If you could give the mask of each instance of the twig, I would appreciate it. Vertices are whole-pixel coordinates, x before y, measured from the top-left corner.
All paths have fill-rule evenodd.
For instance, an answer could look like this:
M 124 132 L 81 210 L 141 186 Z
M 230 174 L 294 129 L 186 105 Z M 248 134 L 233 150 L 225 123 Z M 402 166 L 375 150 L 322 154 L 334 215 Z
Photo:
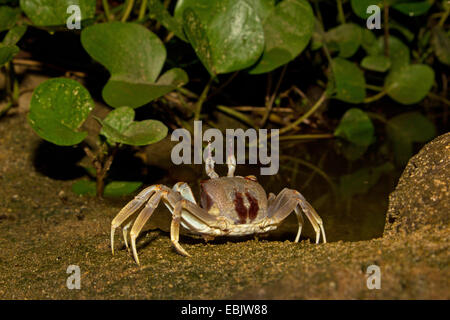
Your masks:
M 233 108 L 221 105 L 218 105 L 217 108 L 220 111 L 224 113 L 234 117 L 245 123 L 250 126 L 254 128 L 258 128 L 257 127 L 253 121 L 250 118 L 243 114 Z
M 287 132 L 293 128 L 297 126 L 304 121 L 312 114 L 322 105 L 325 100 L 327 95 L 325 90 L 322 95 L 312 108 L 309 110 L 301 117 L 292 123 L 279 130 L 279 134 L 281 135 L 283 133 Z
M 444 24 L 450 13 L 450 5 L 449 7 L 448 5 L 446 10 L 441 17 L 441 18 L 438 23 L 439 26 L 442 27 L 444 26 Z
M 142 0 L 138 16 L 138 19 L 136 20 L 141 21 L 143 19 L 144 19 L 147 8 L 147 0 Z
M 122 22 L 126 22 L 130 15 L 134 4 L 134 0 L 126 0 L 124 11 L 121 20 Z
M 238 75 L 239 71 L 236 71 L 218 88 L 211 93 L 206 99 L 206 100 L 210 100 L 210 99 L 218 94 L 223 91 L 223 89 L 227 87 L 234 79 L 237 75 Z
M 375 101 L 380 99 L 386 95 L 388 93 L 384 91 L 382 91 L 380 92 L 379 93 L 372 96 L 368 97 L 364 99 L 363 103 L 365 103 L 367 104 Z
M 343 8 L 342 1 L 343 0 L 337 0 L 338 14 L 339 20 L 341 24 L 345 24 L 346 22 Z
M 278 92 L 287 69 L 287 65 L 289 64 L 285 64 L 283 68 L 280 76 L 277 83 L 274 91 L 266 107 L 266 112 L 261 121 L 261 127 L 264 127 L 268 119 Z
M 434 93 L 430 92 L 427 95 L 429 98 L 437 100 L 442 102 L 448 106 L 450 106 L 450 100 L 447 99 Z
M 114 18 L 112 17 L 110 12 L 108 0 L 102 0 L 102 4 L 106 18 L 107 21 L 110 21 Z
M 196 104 L 196 106 L 194 120 L 199 120 L 203 104 L 207 96 L 208 92 L 210 88 L 214 78 L 212 77 L 211 77 L 206 85 L 203 90 Z

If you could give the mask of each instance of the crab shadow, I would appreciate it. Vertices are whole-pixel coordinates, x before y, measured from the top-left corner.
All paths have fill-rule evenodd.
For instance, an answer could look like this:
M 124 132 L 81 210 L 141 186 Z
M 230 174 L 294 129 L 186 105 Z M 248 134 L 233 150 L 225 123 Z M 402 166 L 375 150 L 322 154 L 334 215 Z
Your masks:
M 254 240 L 260 240 L 278 242 L 291 241 L 293 243 L 297 232 L 279 230 L 270 232 L 266 233 L 232 237 L 222 236 L 216 237 L 211 240 L 206 240 L 199 236 L 192 236 L 184 234 L 180 234 L 179 244 L 184 245 L 199 245 L 203 244 L 224 245 L 228 243 L 242 243 Z M 156 240 L 162 237 L 170 239 L 170 232 L 159 229 L 143 231 L 137 239 L 136 245 L 138 250 L 142 250 L 150 246 Z M 312 241 L 310 238 L 301 236 L 300 241 L 308 240 Z M 124 243 L 119 250 L 126 250 L 126 247 Z

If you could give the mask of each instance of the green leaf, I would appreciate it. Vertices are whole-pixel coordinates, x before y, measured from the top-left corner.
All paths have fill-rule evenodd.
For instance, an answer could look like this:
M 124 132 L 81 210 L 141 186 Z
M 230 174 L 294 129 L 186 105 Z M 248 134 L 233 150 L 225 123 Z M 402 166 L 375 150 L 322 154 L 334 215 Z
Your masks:
M 358 146 L 367 146 L 371 144 L 375 139 L 374 134 L 374 127 L 371 120 L 367 114 L 360 109 L 356 108 L 352 108 L 347 111 L 341 119 L 339 124 L 334 133 L 335 135 L 344 139 Z
M 371 14 L 367 14 L 367 8 L 371 5 L 376 5 L 381 8 L 383 8 L 383 0 L 351 0 L 351 6 L 352 8 L 354 13 L 361 18 L 366 20 L 370 15 Z
M 102 93 L 104 99 L 111 107 L 119 107 L 126 105 L 135 108 L 139 107 L 163 95 L 184 84 L 188 81 L 187 74 L 181 69 L 171 69 L 157 81 L 158 76 L 162 69 L 166 56 L 166 50 L 160 39 L 153 33 L 143 26 L 132 23 L 111 22 L 90 26 L 84 29 L 81 34 L 81 43 L 90 56 L 107 68 L 111 76 Z M 172 83 L 166 80 L 171 79 Z
M 391 62 L 391 70 L 399 69 L 410 64 L 410 51 L 408 47 L 400 40 L 393 36 L 389 36 L 389 49 L 391 54 L 389 58 Z M 376 42 L 374 42 L 372 46 L 365 46 L 365 49 L 368 54 L 372 56 L 377 56 L 384 55 L 384 36 L 380 36 Z
M 30 105 L 30 111 L 28 115 L 28 120 L 31 126 L 38 135 L 42 138 L 57 145 L 66 146 L 74 145 L 80 143 L 87 136 L 87 132 L 79 132 L 79 129 L 95 105 L 88 91 L 80 84 L 74 80 L 63 78 L 56 78 L 45 81 L 34 90 Z
M 105 186 L 104 192 L 104 196 L 111 197 L 123 196 L 132 194 L 142 186 L 142 182 L 130 181 L 112 181 Z M 80 180 L 72 184 L 72 191 L 79 195 L 83 195 L 96 196 L 96 182 L 91 180 Z
M 71 188 L 73 193 L 80 195 L 86 195 L 95 196 L 96 194 L 96 184 L 94 181 L 88 180 L 80 180 L 73 183 Z
M 49 27 L 56 26 L 65 26 L 69 17 L 70 17 L 72 13 L 67 13 L 68 7 L 72 5 L 78 5 L 81 12 L 81 20 L 91 19 L 95 17 L 96 1 L 94 0 L 20 0 L 20 5 L 22 9 L 35 26 L 41 26 Z
M 408 105 L 420 102 L 429 92 L 434 82 L 434 72 L 432 68 L 427 65 L 419 64 L 413 64 L 392 72 L 385 78 L 385 89 L 388 95 L 394 100 L 402 104 Z
M 439 26 L 435 26 L 432 31 L 432 38 L 431 43 L 435 54 L 439 61 L 444 64 L 450 65 L 450 38 L 443 29 L 443 28 Z
M 21 12 L 20 8 L 12 8 L 8 6 L 0 6 L 0 32 L 7 30 L 13 27 L 17 21 L 19 17 Z
M 104 120 L 96 119 L 101 123 L 102 128 L 100 133 L 113 142 L 126 144 L 130 145 L 139 146 L 155 143 L 163 139 L 167 135 L 168 129 L 164 124 L 159 121 L 155 120 L 134 121 L 135 112 L 132 108 L 126 107 L 121 107 L 110 112 Z
M 247 68 L 254 64 L 262 54 L 264 47 L 264 32 L 260 18 L 257 13 L 246 0 L 233 0 L 215 1 L 203 0 L 189 1 L 180 1 L 175 10 L 175 17 L 183 17 L 184 29 L 189 41 L 202 62 L 211 74 L 218 74 L 227 73 Z
M 368 167 L 358 170 L 353 173 L 341 176 L 340 179 L 339 189 L 341 194 L 343 198 L 350 198 L 356 195 L 361 194 L 366 194 L 372 187 L 376 185 L 382 175 L 391 171 L 394 170 L 394 166 L 389 162 L 382 165 L 375 167 Z
M 392 8 L 402 13 L 411 17 L 415 16 L 419 16 L 425 14 L 431 7 L 434 1 L 428 0 L 424 0 L 426 1 L 413 2 L 415 1 L 410 1 L 402 3 L 403 2 L 396 4 L 392 5 Z
M 108 104 L 116 108 L 128 104 L 133 108 L 137 108 L 166 94 L 183 85 L 188 82 L 188 77 L 185 71 L 179 68 L 175 68 L 169 70 L 160 77 L 157 82 L 153 84 L 139 83 L 133 83 L 128 81 L 116 80 L 112 78 L 105 86 L 102 93 L 105 100 Z
M 361 45 L 362 37 L 362 28 L 355 24 L 351 23 L 346 23 L 329 30 L 326 34 L 326 39 L 331 45 L 335 44 L 338 48 L 340 57 L 347 58 L 353 56 Z
M 16 45 L 17 43 L 22 37 L 25 33 L 27 29 L 27 25 L 23 25 L 19 26 L 16 26 L 9 30 L 2 42 L 5 45 L 9 46 Z
M 374 56 L 367 56 L 362 60 L 361 65 L 365 69 L 379 72 L 383 72 L 387 71 L 390 67 L 391 64 L 390 59 L 383 55 L 378 55 Z
M 0 67 L 1 67 L 13 59 L 14 57 L 20 50 L 17 46 L 13 45 L 5 45 L 1 43 L 0 44 Z
M 188 41 L 183 31 L 183 27 L 182 22 L 176 19 L 172 16 L 170 14 L 166 9 L 163 4 L 160 0 L 149 0 L 148 5 L 151 19 L 154 18 L 170 31 L 171 31 L 179 38 L 184 41 Z
M 363 72 L 353 63 L 342 58 L 335 58 L 332 62 L 332 67 L 334 79 L 334 83 L 336 92 L 335 98 L 342 101 L 350 103 L 362 103 L 366 95 L 365 86 L 365 80 Z
M 104 195 L 107 196 L 113 197 L 118 196 L 123 196 L 132 194 L 142 186 L 142 182 L 130 181 L 112 181 L 105 186 Z
M 436 136 L 436 129 L 434 124 L 424 116 L 417 112 L 410 112 L 408 113 L 404 113 L 390 119 L 388 120 L 386 128 L 388 137 L 393 147 L 394 152 L 397 164 L 402 165 L 406 164 L 409 159 L 412 155 L 413 143 L 423 143 L 427 142 Z
M 252 74 L 257 74 L 269 72 L 287 63 L 297 57 L 305 48 L 311 39 L 314 29 L 314 15 L 310 5 L 306 0 L 284 0 L 277 5 L 270 13 L 264 21 L 263 28 L 264 26 L 265 47 L 262 57 L 255 67 L 249 71 Z

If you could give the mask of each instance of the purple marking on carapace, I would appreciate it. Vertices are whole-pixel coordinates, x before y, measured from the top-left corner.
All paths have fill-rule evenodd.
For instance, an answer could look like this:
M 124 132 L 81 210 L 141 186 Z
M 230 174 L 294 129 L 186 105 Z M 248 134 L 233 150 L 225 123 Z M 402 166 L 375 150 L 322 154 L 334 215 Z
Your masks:
M 249 192 L 246 192 L 245 194 L 249 202 L 250 206 L 248 210 L 248 216 L 251 222 L 252 221 L 257 217 L 257 216 L 259 208 L 258 204 L 258 200 L 252 196 Z
M 238 214 L 240 223 L 243 224 L 247 223 L 246 222 L 247 216 L 247 208 L 245 207 L 242 194 L 238 192 L 235 192 L 235 197 L 234 201 L 235 209 Z

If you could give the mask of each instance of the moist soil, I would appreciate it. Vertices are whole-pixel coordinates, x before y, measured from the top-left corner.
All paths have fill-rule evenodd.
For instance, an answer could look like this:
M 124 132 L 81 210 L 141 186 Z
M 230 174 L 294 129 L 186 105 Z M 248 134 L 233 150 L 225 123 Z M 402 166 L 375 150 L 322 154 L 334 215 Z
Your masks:
M 79 161 L 83 156 L 77 148 L 56 148 L 40 139 L 29 126 L 24 112 L 19 109 L 0 119 L 0 299 L 450 299 L 449 240 L 450 229 L 445 219 L 434 219 L 433 223 L 405 232 L 390 232 L 389 236 L 363 241 L 334 241 L 324 244 L 314 244 L 308 238 L 294 244 L 291 238 L 281 236 L 234 239 L 217 239 L 209 242 L 181 235 L 180 244 L 193 256 L 189 258 L 178 255 L 172 247 L 167 227 L 169 216 L 163 206 L 155 213 L 155 217 L 139 238 L 138 249 L 141 266 L 136 265 L 119 236 L 116 236 L 116 254 L 112 255 L 110 247 L 110 224 L 112 219 L 131 197 L 98 200 L 94 197 L 78 196 L 71 191 L 72 180 L 81 174 L 73 161 Z M 72 291 L 66 287 L 69 265 L 79 265 L 81 273 L 81 289 Z M 381 269 L 381 288 L 369 290 L 367 284 L 367 267 L 375 264 Z M 164 172 L 158 182 L 164 183 Z

